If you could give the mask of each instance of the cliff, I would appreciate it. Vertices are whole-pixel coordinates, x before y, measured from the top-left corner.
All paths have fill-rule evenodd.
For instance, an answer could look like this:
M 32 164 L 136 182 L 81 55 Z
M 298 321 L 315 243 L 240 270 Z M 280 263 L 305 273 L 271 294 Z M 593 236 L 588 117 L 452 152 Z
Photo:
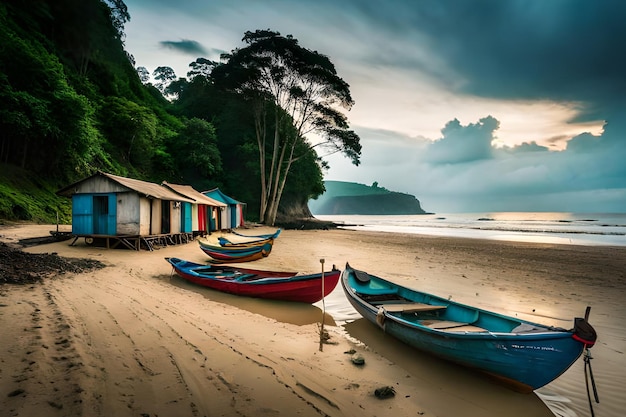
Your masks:
M 310 200 L 308 204 L 312 215 L 351 215 L 355 214 L 366 215 L 393 215 L 428 214 L 421 207 L 420 201 L 413 195 L 391 191 L 380 187 L 375 183 L 371 186 L 356 183 L 333 181 L 325 181 L 326 192 L 315 200 Z

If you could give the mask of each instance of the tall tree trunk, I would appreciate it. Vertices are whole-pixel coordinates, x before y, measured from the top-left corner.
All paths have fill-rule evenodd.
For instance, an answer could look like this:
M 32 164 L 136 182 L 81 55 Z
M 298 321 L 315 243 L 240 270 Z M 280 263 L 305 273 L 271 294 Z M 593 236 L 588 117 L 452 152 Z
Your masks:
M 294 161 L 294 154 L 297 142 L 299 136 L 294 138 L 291 144 L 289 156 L 286 163 L 284 170 L 281 174 L 280 182 L 277 181 L 277 184 L 275 197 L 270 215 L 271 223 L 272 227 L 275 223 L 277 213 L 288 176 L 291 167 Z M 284 162 L 284 152 L 287 148 L 285 147 L 282 154 L 281 162 Z
M 260 177 L 261 185 L 260 207 L 259 214 L 259 219 L 263 221 L 267 205 L 267 187 L 266 168 L 265 152 L 266 140 L 266 119 L 265 104 L 261 101 L 255 108 L 254 118 L 256 135 L 259 154 Z
M 269 202 L 268 206 L 266 210 L 265 220 L 265 224 L 272 226 L 274 226 L 275 220 L 275 214 L 277 210 L 278 204 L 278 191 L 280 179 L 282 178 L 282 163 L 284 159 L 284 147 L 279 157 L 276 168 L 274 172 L 274 177 L 272 178 L 271 191 L 269 195 Z
M 272 205 L 276 194 L 276 189 L 280 175 L 281 158 L 279 157 L 280 141 L 280 130 L 281 118 L 276 111 L 275 116 L 274 138 L 271 162 L 269 176 L 268 174 L 266 185 L 266 206 L 262 218 L 264 223 L 273 226 L 273 222 L 271 218 Z

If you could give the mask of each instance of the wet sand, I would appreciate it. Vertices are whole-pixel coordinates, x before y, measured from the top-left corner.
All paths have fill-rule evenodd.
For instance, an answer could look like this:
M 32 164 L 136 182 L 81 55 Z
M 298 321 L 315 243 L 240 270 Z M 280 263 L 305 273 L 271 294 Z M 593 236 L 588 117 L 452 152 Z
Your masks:
M 243 298 L 196 287 L 176 277 L 164 257 L 174 256 L 202 263 L 208 259 L 195 242 L 143 252 L 93 247 L 80 240 L 73 246 L 67 241 L 24 248 L 27 252 L 96 259 L 108 266 L 85 274 L 69 274 L 45 279 L 42 284 L 0 286 L 0 324 L 4 332 L 0 342 L 0 415 L 13 416 L 276 416 L 553 416 L 539 396 L 550 396 L 549 406 L 575 412 L 579 416 L 589 415 L 582 359 L 555 382 L 533 394 L 519 394 L 481 375 L 418 352 L 390 338 L 354 313 L 339 287 L 322 303 L 310 305 Z M 347 263 L 372 273 L 459 301 L 544 323 L 570 327 L 573 319 L 591 305 L 590 321 L 599 333 L 592 363 L 601 403 L 593 405 L 597 416 L 620 416 L 626 407 L 622 392 L 625 385 L 626 317 L 626 247 L 597 247 L 493 241 L 339 230 L 284 231 L 280 234 L 269 257 L 245 265 L 259 269 L 318 272 L 324 258 L 326 271 L 334 264 L 341 268 Z M 49 235 L 52 225 L 25 225 L 0 228 L 0 240 L 14 244 L 21 238 Z M 332 342 L 319 351 L 319 324 L 323 317 Z M 374 389 L 393 385 L 397 395 L 383 401 L 374 396 Z M 349 360 L 351 348 L 365 356 L 365 366 L 356 366 Z M 270 232 L 269 227 L 241 231 L 252 234 Z

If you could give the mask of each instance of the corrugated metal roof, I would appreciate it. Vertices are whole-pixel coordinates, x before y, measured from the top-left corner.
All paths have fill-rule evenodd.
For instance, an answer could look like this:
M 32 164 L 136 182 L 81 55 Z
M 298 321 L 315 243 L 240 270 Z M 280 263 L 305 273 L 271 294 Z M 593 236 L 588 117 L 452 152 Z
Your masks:
M 132 190 L 145 195 L 148 197 L 152 197 L 164 200 L 179 201 L 192 203 L 196 202 L 194 200 L 179 194 L 169 189 L 158 184 L 135 179 L 128 178 L 102 172 L 98 173 Z
M 199 204 L 204 204 L 219 207 L 225 207 L 228 205 L 226 203 L 218 201 L 207 196 L 194 189 L 189 185 L 172 184 L 165 181 L 161 185 L 169 188 L 176 192 L 193 199 Z

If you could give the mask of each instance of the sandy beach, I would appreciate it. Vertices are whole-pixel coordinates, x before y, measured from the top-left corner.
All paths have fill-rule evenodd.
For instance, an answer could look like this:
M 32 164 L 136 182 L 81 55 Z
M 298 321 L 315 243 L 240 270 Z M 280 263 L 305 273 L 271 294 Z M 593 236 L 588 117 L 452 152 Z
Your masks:
M 23 248 L 28 253 L 56 253 L 63 257 L 96 259 L 106 267 L 83 273 L 69 273 L 45 278 L 42 283 L 24 285 L 0 284 L 0 416 L 9 416 L 439 416 L 554 416 L 540 395 L 569 399 L 573 403 L 555 402 L 552 409 L 563 406 L 580 416 L 589 415 L 582 359 L 556 381 L 538 393 L 520 394 L 476 373 L 422 354 L 388 337 L 351 311 L 339 286 L 324 302 L 313 305 L 242 298 L 194 286 L 177 277 L 163 257 L 178 257 L 204 264 L 208 259 L 195 242 L 165 247 L 151 252 L 100 248 L 69 240 Z M 626 331 L 623 324 L 626 318 L 626 247 L 602 247 L 509 242 L 340 230 L 284 230 L 269 257 L 245 265 L 258 269 L 320 272 L 322 258 L 326 267 L 351 265 L 392 280 L 465 303 L 548 324 L 571 328 L 574 316 L 582 316 L 586 306 L 591 306 L 590 321 L 600 335 L 593 351 L 593 370 L 601 401 L 593 406 L 597 416 L 618 417 L 626 408 L 622 390 L 626 383 Z M 19 239 L 49 235 L 55 225 L 0 226 L 0 241 L 18 247 Z M 375 397 L 375 389 L 391 385 L 397 394 L 385 400 Z M 319 325 L 323 319 L 331 340 L 319 350 Z M 364 366 L 355 366 L 350 359 L 352 349 L 366 358 Z M 262 227 L 241 231 L 249 234 L 268 233 L 275 229 Z

